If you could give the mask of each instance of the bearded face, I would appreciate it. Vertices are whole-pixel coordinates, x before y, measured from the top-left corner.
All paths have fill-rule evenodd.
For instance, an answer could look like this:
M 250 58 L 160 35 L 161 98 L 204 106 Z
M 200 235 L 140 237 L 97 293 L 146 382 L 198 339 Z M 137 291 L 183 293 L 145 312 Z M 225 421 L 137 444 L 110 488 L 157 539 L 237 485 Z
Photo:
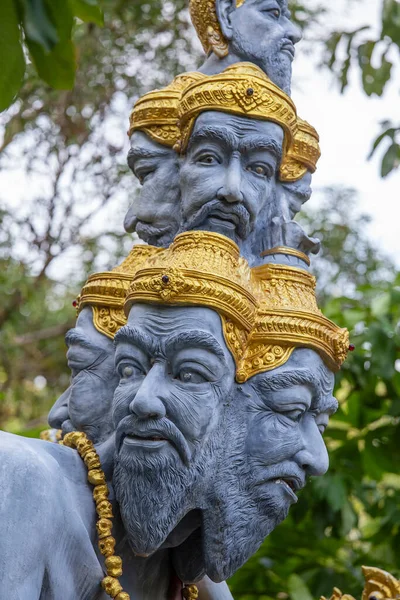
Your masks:
M 204 511 L 203 522 L 203 548 L 206 573 L 215 581 L 221 581 L 229 577 L 256 552 L 265 538 L 287 515 L 291 505 L 298 501 L 297 494 L 304 486 L 308 477 L 324 474 L 328 467 L 328 456 L 322 435 L 328 423 L 329 417 L 337 408 L 337 402 L 332 395 L 334 377 L 315 352 L 307 349 L 296 349 L 286 364 L 272 371 L 256 375 L 239 390 L 232 407 L 230 434 L 226 448 L 226 459 L 219 462 L 219 470 L 216 476 L 215 498 L 209 510 Z
M 127 325 L 116 336 L 116 367 L 121 380 L 114 397 L 114 417 L 116 428 L 116 452 L 113 482 L 122 517 L 131 547 L 137 554 L 148 555 L 156 551 L 187 514 L 206 505 L 208 491 L 226 436 L 224 425 L 225 402 L 232 394 L 235 368 L 233 360 L 225 345 L 219 315 L 210 309 L 194 307 L 136 306 L 132 308 Z
M 291 87 L 292 65 L 295 54 L 295 45 L 301 38 L 300 30 L 293 23 L 290 19 L 287 2 L 283 0 L 246 0 L 241 6 L 230 12 L 229 16 L 221 14 L 220 18 L 223 29 L 230 42 L 230 52 L 243 61 L 251 61 L 260 67 L 277 86 L 290 95 Z

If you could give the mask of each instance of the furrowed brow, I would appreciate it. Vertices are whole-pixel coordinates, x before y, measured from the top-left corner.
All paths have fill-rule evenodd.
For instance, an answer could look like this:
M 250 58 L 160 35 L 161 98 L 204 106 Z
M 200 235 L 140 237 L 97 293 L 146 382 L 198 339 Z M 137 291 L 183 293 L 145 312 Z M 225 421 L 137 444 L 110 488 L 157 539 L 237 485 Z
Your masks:
M 306 369 L 293 370 L 283 371 L 280 373 L 268 375 L 268 373 L 263 374 L 263 377 L 255 381 L 254 385 L 259 392 L 267 392 L 279 390 L 297 385 L 307 385 L 311 387 L 315 398 L 314 402 L 317 402 L 320 398 L 321 392 L 318 380 L 310 370 Z
M 68 330 L 65 336 L 65 341 L 67 346 L 69 347 L 73 344 L 78 344 L 83 347 L 89 349 L 98 351 L 102 350 L 98 346 L 92 343 L 88 337 L 79 331 L 75 328 Z
M 201 348 L 210 351 L 217 356 L 225 363 L 227 363 L 223 349 L 217 340 L 211 335 L 205 332 L 195 331 L 191 331 L 189 332 L 183 332 L 170 337 L 165 343 L 165 347 L 166 353 L 173 352 L 189 346 L 190 347 Z
M 148 354 L 152 356 L 156 353 L 156 346 L 150 336 L 140 330 L 133 327 L 129 325 L 126 325 L 119 330 L 115 335 L 114 340 L 114 344 L 117 348 L 120 343 L 125 343 L 136 346 Z
M 226 145 L 233 147 L 235 147 L 237 144 L 235 137 L 229 132 L 223 129 L 205 126 L 200 128 L 191 135 L 187 151 L 189 152 L 195 144 L 204 141 L 216 142 L 221 142 Z
M 278 161 L 280 161 L 282 156 L 282 149 L 275 140 L 271 139 L 267 139 L 263 136 L 259 136 L 257 137 L 253 137 L 247 140 L 243 139 L 239 145 L 239 149 L 244 151 L 257 150 L 265 150 L 270 152 L 275 155 Z
M 167 151 L 159 150 L 150 150 L 140 147 L 132 147 L 128 152 L 127 159 L 129 164 L 137 160 L 141 159 L 145 159 L 160 158 L 165 157 L 168 153 Z

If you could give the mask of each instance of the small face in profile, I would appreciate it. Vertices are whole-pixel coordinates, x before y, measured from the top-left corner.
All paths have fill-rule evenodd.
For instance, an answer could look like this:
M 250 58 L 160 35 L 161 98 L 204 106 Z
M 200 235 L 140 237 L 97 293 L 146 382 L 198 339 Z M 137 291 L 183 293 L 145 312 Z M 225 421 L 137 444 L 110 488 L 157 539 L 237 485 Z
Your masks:
M 237 396 L 238 401 L 236 422 L 240 423 L 240 412 L 247 431 L 244 437 L 240 427 L 236 426 L 235 439 L 243 438 L 243 450 L 236 449 L 234 453 L 236 460 L 230 467 L 218 473 L 216 479 L 219 511 L 211 511 L 206 513 L 204 540 L 211 540 L 206 558 L 207 572 L 213 580 L 222 580 L 232 575 L 259 547 L 272 530 L 287 517 L 290 506 L 298 501 L 298 494 L 305 485 L 309 477 L 322 475 L 327 471 L 329 462 L 323 436 L 330 417 L 337 409 L 337 402 L 333 395 L 334 376 L 315 351 L 302 348 L 295 350 L 286 364 L 274 370 L 256 375 L 242 386 L 242 394 Z M 218 541 L 219 555 L 216 549 L 214 538 Z M 229 489 L 229 502 L 223 501 L 226 496 Z M 211 532 L 218 529 L 218 537 Z M 233 443 L 227 440 L 228 447 Z
M 68 365 L 71 371 L 71 383 L 67 390 L 61 395 L 52 408 L 49 414 L 49 423 L 51 427 L 62 430 L 63 434 L 76 430 L 83 431 L 93 441 L 97 443 L 106 440 L 113 430 L 111 414 L 112 400 L 118 381 L 114 368 L 114 349 L 112 340 L 97 331 L 93 323 L 92 311 L 91 307 L 85 307 L 79 314 L 75 327 L 66 333 L 66 343 L 68 347 L 67 356 Z
M 177 153 L 171 148 L 160 144 L 153 140 L 143 132 L 135 131 L 131 137 L 131 147 L 128 154 L 128 165 L 141 184 L 140 192 L 125 217 L 124 226 L 127 232 L 136 232 L 144 242 L 157 246 L 168 246 L 177 232 L 179 226 L 180 206 L 179 175 L 179 165 Z
M 238 243 L 243 242 L 253 230 L 256 219 L 263 207 L 275 197 L 276 178 L 282 155 L 282 147 L 284 136 L 282 128 L 275 123 L 234 116 L 224 113 L 210 111 L 200 115 L 196 121 L 189 143 L 186 155 L 182 158 L 180 183 L 182 196 L 183 230 L 201 229 L 224 234 Z
M 132 547 L 137 553 L 146 554 L 154 552 L 189 511 L 204 500 L 205 482 L 212 475 L 216 451 L 221 440 L 220 435 L 223 400 L 230 397 L 234 382 L 235 364 L 225 345 L 220 316 L 210 309 L 197 307 L 174 307 L 143 305 L 135 305 L 131 309 L 127 325 L 115 335 L 116 349 L 115 360 L 120 382 L 114 397 L 114 418 L 116 430 L 116 463 L 114 475 L 115 490 Z
M 308 170 L 301 179 L 291 182 L 280 182 L 283 208 L 285 215 L 287 214 L 289 219 L 293 219 L 301 210 L 304 203 L 310 199 L 312 191 L 311 186 L 312 175 Z
M 249 61 L 254 63 L 262 69 L 276 85 L 289 95 L 291 88 L 292 64 L 295 53 L 295 45 L 301 38 L 301 31 L 291 20 L 286 0 L 246 0 L 240 7 L 219 16 L 222 28 L 230 43 L 230 51 L 244 61 Z

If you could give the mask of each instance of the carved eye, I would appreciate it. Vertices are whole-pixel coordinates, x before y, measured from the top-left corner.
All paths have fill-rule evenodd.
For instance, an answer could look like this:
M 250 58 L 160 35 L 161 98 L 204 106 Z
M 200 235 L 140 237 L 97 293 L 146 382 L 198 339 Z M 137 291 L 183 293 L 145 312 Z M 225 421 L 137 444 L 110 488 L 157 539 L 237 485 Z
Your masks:
M 276 8 L 266 11 L 274 17 L 274 18 L 278 19 L 280 17 L 281 13 L 280 9 Z
M 204 155 L 200 157 L 199 156 L 198 162 L 199 162 L 206 165 L 211 165 L 216 163 L 217 161 L 215 157 L 211 155 L 207 154 L 209 155 Z
M 300 409 L 290 411 L 281 413 L 283 414 L 290 419 L 295 422 L 300 422 L 303 415 L 304 411 Z
M 265 166 L 258 164 L 254 165 L 250 165 L 246 167 L 246 170 L 255 174 L 259 176 L 260 177 L 271 177 L 270 169 L 269 169 Z
M 127 378 L 131 377 L 132 376 L 134 372 L 134 368 L 131 366 L 125 366 L 122 370 L 122 377 Z
M 181 369 L 177 377 L 181 382 L 186 383 L 203 383 L 207 381 L 205 377 L 204 377 L 199 373 L 195 371 L 186 369 Z

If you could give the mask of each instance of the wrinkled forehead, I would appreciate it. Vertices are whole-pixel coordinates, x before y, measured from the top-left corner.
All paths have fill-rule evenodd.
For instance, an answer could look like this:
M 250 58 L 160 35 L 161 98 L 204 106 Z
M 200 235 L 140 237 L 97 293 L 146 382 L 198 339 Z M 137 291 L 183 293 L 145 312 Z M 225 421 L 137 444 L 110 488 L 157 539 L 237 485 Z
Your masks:
M 241 141 L 245 139 L 259 138 L 261 146 L 264 139 L 267 144 L 272 140 L 281 147 L 283 142 L 284 134 L 283 129 L 278 125 L 271 121 L 259 120 L 242 116 L 232 115 L 227 113 L 214 111 L 206 111 L 200 115 L 197 119 L 193 130 L 192 137 L 198 137 L 202 136 L 211 138 L 218 137 L 231 144 L 233 140 L 237 141 Z
M 325 412 L 332 414 L 337 411 L 338 405 L 337 400 L 333 397 L 334 379 L 334 374 L 325 364 L 319 355 L 314 350 L 303 348 L 299 348 L 294 350 L 291 356 L 287 362 L 279 368 L 255 376 L 248 381 L 256 390 L 260 394 L 266 393 L 277 390 L 289 389 L 295 386 L 304 386 L 309 388 L 312 393 L 311 407 L 320 412 Z
M 224 357 L 234 369 L 234 364 L 224 339 L 221 318 L 217 312 L 206 307 L 186 306 L 169 306 L 146 304 L 137 304 L 132 307 L 129 314 L 127 327 L 122 329 L 120 333 L 116 335 L 116 344 L 129 342 L 129 329 L 141 333 L 155 346 L 162 346 L 173 338 L 183 346 L 187 345 L 192 347 L 198 345 Z M 128 332 L 128 336 L 124 336 L 124 332 Z
M 142 158 L 161 158 L 164 160 L 169 159 L 174 160 L 178 160 L 176 152 L 171 148 L 158 143 L 145 133 L 139 130 L 133 132 L 130 139 L 130 149 L 128 152 L 128 161 L 133 162 Z
M 105 335 L 99 332 L 96 328 L 93 322 L 93 309 L 89 306 L 85 306 L 79 314 L 74 328 L 68 331 L 65 337 L 66 344 L 69 346 L 74 345 L 93 350 L 103 350 L 109 353 L 113 354 L 113 341 Z
M 288 7 L 288 2 L 285 0 L 245 0 L 242 6 L 253 6 L 262 10 L 266 4 L 271 5 L 275 4 L 279 6 L 284 16 L 290 19 L 291 14 Z

